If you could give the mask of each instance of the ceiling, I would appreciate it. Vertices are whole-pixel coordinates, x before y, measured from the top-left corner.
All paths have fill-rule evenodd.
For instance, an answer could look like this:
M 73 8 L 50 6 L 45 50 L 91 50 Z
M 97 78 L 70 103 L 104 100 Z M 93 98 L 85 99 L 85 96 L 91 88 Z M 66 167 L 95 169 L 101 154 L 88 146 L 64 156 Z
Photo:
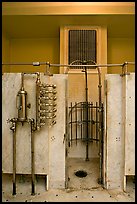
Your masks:
M 7 34 L 9 38 L 54 38 L 59 37 L 59 34 L 60 26 L 75 25 L 80 25 L 103 26 L 107 26 L 108 32 L 108 37 L 129 38 L 134 38 L 135 36 L 135 15 L 123 15 L 119 14 L 115 15 L 110 14 L 108 15 L 6 15 L 2 16 L 2 30 Z
M 2 2 L 2 15 L 84 15 L 84 14 L 88 15 L 95 14 L 93 15 L 102 14 L 135 14 L 135 2 L 11 2 Z

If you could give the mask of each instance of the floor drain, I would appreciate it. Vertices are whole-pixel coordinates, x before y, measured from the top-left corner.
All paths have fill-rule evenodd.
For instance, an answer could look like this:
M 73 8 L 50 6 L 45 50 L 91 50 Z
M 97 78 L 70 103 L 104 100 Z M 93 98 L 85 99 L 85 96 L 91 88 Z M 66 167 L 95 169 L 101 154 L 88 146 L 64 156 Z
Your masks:
M 85 177 L 87 176 L 87 172 L 82 170 L 78 170 L 80 171 L 75 172 L 75 175 L 78 177 L 82 177 L 80 178 Z

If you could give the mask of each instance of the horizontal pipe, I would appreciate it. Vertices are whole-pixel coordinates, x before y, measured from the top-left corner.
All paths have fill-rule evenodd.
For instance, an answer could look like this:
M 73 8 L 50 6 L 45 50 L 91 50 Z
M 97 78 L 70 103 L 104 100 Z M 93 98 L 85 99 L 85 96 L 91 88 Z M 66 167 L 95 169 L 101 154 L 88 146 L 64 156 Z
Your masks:
M 91 138 L 88 139 L 89 143 L 91 141 L 99 141 L 99 139 Z M 87 142 L 87 138 L 82 138 L 82 142 L 83 141 Z M 76 138 L 73 138 L 72 137 L 71 141 L 75 141 L 76 139 Z M 78 141 L 79 140 L 81 140 L 81 138 L 77 138 Z
M 100 64 L 92 65 L 94 64 L 90 65 L 76 65 L 72 64 L 74 65 L 69 64 L 71 65 L 63 64 L 51 64 L 48 62 L 35 62 L 31 63 L 2 63 L 2 65 L 29 65 L 33 66 L 48 65 L 49 67 L 53 66 L 51 67 L 109 67 L 118 66 L 122 66 L 122 67 L 126 65 L 135 65 L 135 62 L 125 62 L 121 64 Z

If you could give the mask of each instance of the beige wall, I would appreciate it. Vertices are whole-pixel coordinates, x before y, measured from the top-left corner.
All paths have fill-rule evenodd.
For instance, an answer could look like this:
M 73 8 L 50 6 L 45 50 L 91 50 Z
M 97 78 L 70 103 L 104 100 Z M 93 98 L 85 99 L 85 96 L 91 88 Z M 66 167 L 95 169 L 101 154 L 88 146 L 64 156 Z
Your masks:
M 122 63 L 126 61 L 129 62 L 134 62 L 135 60 L 135 39 L 133 38 L 108 38 L 108 63 L 113 64 L 118 63 Z M 107 69 L 109 74 L 117 73 L 121 73 L 121 68 L 119 67 L 112 67 Z M 129 67 L 129 71 L 132 72 L 136 71 L 135 70 L 135 67 L 130 65 Z

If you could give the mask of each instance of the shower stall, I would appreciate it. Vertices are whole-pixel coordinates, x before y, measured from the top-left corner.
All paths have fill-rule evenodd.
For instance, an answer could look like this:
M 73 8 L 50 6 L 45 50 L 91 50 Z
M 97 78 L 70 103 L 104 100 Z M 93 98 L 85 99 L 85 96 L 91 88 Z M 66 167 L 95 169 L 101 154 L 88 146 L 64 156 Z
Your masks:
M 96 64 L 93 60 L 85 61 L 77 60 L 68 65 L 60 64 L 50 64 L 49 62 L 21 63 L 24 67 L 26 65 L 35 66 L 46 65 L 46 73 L 6 73 L 2 75 L 2 112 L 3 116 L 2 121 L 2 170 L 4 175 L 12 175 L 12 187 L 10 190 L 14 196 L 20 191 L 19 183 L 19 179 L 26 175 L 30 175 L 29 185 L 25 185 L 33 196 L 38 192 L 38 184 L 37 179 L 40 175 L 44 180 L 45 190 L 57 188 L 58 189 L 66 188 L 71 189 L 94 189 L 104 187 L 108 189 L 121 189 L 126 190 L 126 176 L 135 174 L 134 159 L 134 143 L 135 139 L 134 130 L 135 125 L 134 116 L 134 73 L 128 73 L 128 65 L 135 65 L 131 62 L 126 62 L 122 64 Z M 103 79 L 101 69 L 108 66 L 116 67 L 120 66 L 122 71 L 120 75 L 116 75 L 106 74 Z M 50 67 L 68 67 L 68 73 L 64 74 L 54 74 L 50 73 Z M 69 71 L 78 68 L 77 81 Z M 90 73 L 90 69 L 96 70 L 96 74 Z M 93 83 L 95 78 L 97 83 Z M 18 63 L 13 64 L 17 67 Z M 93 100 L 93 95 L 96 96 Z M 129 141 L 129 135 L 131 140 Z

